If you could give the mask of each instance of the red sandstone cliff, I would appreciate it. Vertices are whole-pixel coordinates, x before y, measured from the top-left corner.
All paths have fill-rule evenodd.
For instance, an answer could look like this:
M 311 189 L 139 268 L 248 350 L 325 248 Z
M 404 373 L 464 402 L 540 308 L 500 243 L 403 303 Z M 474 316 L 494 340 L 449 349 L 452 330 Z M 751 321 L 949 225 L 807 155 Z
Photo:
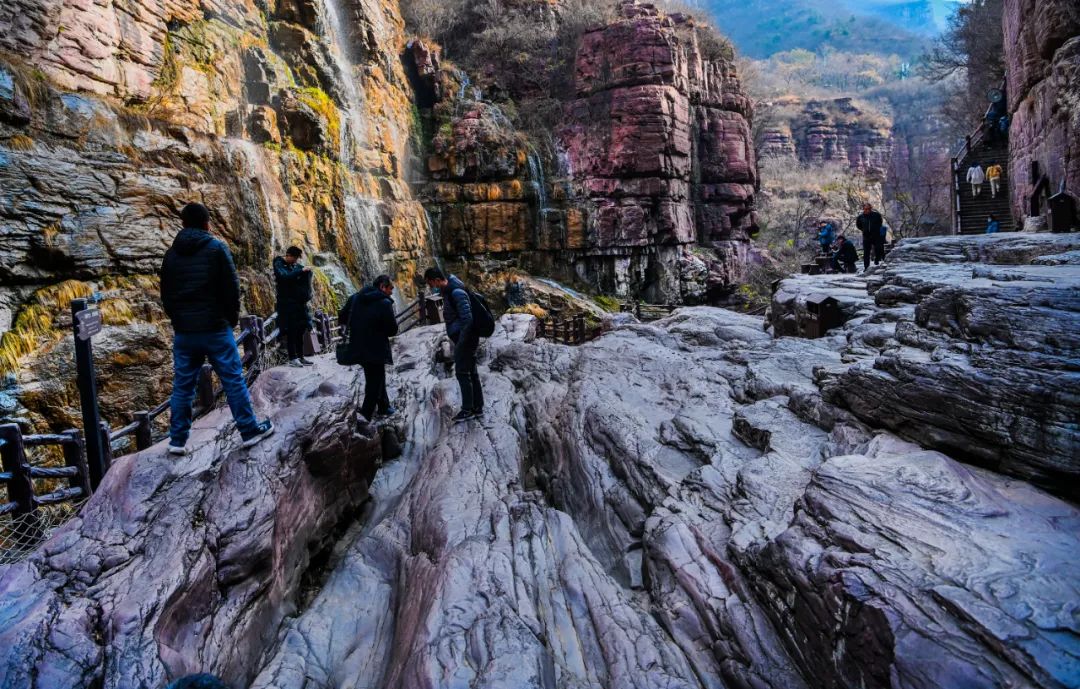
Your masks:
M 1036 210 L 1032 208 L 1031 199 L 1037 179 L 1032 176 L 1033 164 L 1037 164 L 1039 177 L 1046 176 L 1046 189 L 1053 195 L 1062 186 L 1076 198 L 1080 198 L 1080 4 L 1073 0 L 1005 0 L 1004 25 L 1009 108 L 1012 118 L 1010 133 L 1010 189 L 1014 214 L 1018 218 L 1025 218 L 1034 210 L 1045 214 L 1046 204 L 1041 202 Z M 1046 196 L 1040 192 L 1040 201 Z

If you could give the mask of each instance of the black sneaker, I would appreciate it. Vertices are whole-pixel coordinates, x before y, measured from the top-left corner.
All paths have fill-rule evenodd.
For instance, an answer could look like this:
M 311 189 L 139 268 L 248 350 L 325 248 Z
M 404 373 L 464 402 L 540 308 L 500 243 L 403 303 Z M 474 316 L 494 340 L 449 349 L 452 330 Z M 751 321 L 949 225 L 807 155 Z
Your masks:
M 480 418 L 484 415 L 484 411 L 483 407 L 478 409 L 474 409 L 472 413 L 475 418 Z
M 475 417 L 475 413 L 471 410 L 466 410 L 462 409 L 458 414 L 454 416 L 452 420 L 456 422 L 466 421 Z
M 315 363 L 303 357 L 302 357 L 298 360 L 302 366 L 313 366 L 316 364 Z
M 392 417 L 397 413 L 397 409 L 392 406 L 383 411 L 377 412 L 377 417 Z
M 272 423 L 268 420 L 262 422 L 258 425 L 256 433 L 246 437 L 242 436 L 242 447 L 249 448 L 257 444 L 262 440 L 268 437 L 274 433 L 275 429 Z

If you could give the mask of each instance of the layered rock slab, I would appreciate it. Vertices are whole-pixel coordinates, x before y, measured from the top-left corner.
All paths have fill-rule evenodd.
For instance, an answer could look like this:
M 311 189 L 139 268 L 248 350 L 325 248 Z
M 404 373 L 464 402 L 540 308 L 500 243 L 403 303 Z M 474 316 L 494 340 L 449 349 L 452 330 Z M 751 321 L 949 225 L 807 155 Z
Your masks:
M 250 680 L 257 659 L 284 617 L 296 613 L 311 557 L 367 496 L 367 482 L 382 449 L 379 439 L 354 434 L 357 401 L 356 379 L 324 360 L 314 372 L 277 369 L 264 373 L 252 390 L 257 411 L 273 420 L 277 433 L 250 450 L 242 449 L 227 409 L 215 411 L 194 424 L 190 456 L 178 459 L 166 455 L 164 443 L 116 461 L 99 490 L 75 518 L 51 537 L 29 560 L 0 571 L 0 631 L 6 660 L 0 665 L 0 685 L 7 687 L 155 687 L 184 674 L 211 671 L 240 686 Z
M 1080 426 L 1076 411 L 1080 406 L 1080 272 L 1068 263 L 1041 265 L 1040 258 L 1062 256 L 1075 249 L 1080 239 L 1075 235 L 1011 233 L 984 237 L 943 237 L 906 240 L 889 255 L 884 266 L 862 276 L 797 277 L 781 282 L 774 298 L 769 322 L 777 334 L 793 334 L 807 320 L 806 298 L 815 293 L 837 297 L 849 322 L 831 334 L 846 339 L 845 355 L 857 364 L 841 371 L 822 370 L 819 379 L 828 398 L 875 426 L 888 428 L 909 439 L 993 469 L 1032 481 L 1050 491 L 1076 499 L 1080 482 Z
M 383 466 L 372 485 L 370 503 L 344 534 L 291 616 L 267 614 L 250 643 L 234 650 L 217 635 L 223 611 L 200 629 L 159 622 L 152 633 L 130 614 L 121 639 L 139 638 L 138 652 L 124 650 L 126 675 L 106 675 L 104 687 L 140 686 L 188 669 L 194 660 L 261 689 L 348 687 L 714 687 L 718 689 L 825 687 L 1072 687 L 1078 671 L 1080 575 L 1069 564 L 1080 543 L 1080 515 L 1074 507 L 1026 484 L 962 464 L 874 429 L 823 397 L 814 377 L 851 366 L 844 339 L 770 338 L 760 319 L 721 310 L 688 308 L 652 325 L 628 324 L 578 348 L 536 340 L 529 316 L 506 317 L 484 347 L 481 369 L 489 404 L 483 421 L 452 424 L 457 382 L 432 356 L 443 336 L 439 328 L 420 328 L 398 338 L 393 398 L 407 420 L 401 459 Z M 18 578 L 49 601 L 62 593 L 113 620 L 123 602 L 26 566 Z M 51 616 L 28 616 L 26 638 L 53 639 L 85 625 L 79 605 Z M 180 543 L 204 542 L 199 523 L 188 513 L 153 522 Z M 297 578 L 284 578 L 250 598 L 246 611 L 296 599 Z M 34 562 L 49 562 L 53 549 L 97 546 L 97 536 L 67 546 L 57 536 Z M 57 665 L 55 678 L 86 687 L 81 665 Z M 263 569 L 227 578 L 234 590 L 257 588 Z M 282 552 L 302 550 L 306 535 L 279 530 Z M 119 532 L 130 520 L 111 527 L 113 541 L 128 550 L 141 538 Z M 277 491 L 276 498 L 294 507 L 310 501 Z M 116 646 L 107 641 L 100 653 L 111 668 Z M 165 599 L 192 600 L 199 596 L 176 592 Z M 14 675 L 13 686 L 35 686 Z M 70 528 L 73 541 L 88 527 Z
M 945 677 L 956 686 L 1069 686 L 1077 634 L 1070 607 L 1080 583 L 1066 563 L 1077 542 L 1077 510 L 1025 484 L 980 471 L 871 429 L 823 400 L 814 382 L 815 368 L 844 366 L 837 341 L 771 340 L 757 318 L 698 308 L 651 326 L 628 325 L 584 347 L 568 348 L 531 340 L 527 317 L 503 321 L 506 332 L 488 341 L 482 374 L 492 403 L 483 424 L 449 426 L 456 385 L 425 356 L 439 336 L 429 330 L 400 345 L 401 401 L 415 420 L 403 459 L 380 472 L 371 509 L 312 607 L 287 627 L 255 686 L 475 686 L 932 687 Z M 949 536 L 971 544 L 953 555 L 942 548 Z

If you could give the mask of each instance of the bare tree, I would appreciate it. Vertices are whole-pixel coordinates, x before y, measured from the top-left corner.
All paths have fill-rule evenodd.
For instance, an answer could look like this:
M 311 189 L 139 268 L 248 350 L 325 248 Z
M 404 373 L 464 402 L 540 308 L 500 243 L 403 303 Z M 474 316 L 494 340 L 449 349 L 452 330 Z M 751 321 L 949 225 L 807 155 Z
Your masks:
M 924 76 L 933 81 L 962 80 L 963 87 L 955 89 L 943 108 L 943 113 L 961 131 L 969 131 L 973 122 L 980 121 L 987 107 L 986 93 L 1000 84 L 1005 72 L 1002 20 L 1003 0 L 973 0 L 968 4 L 960 6 L 950 21 L 950 27 L 937 42 L 933 50 L 923 58 L 920 70 Z

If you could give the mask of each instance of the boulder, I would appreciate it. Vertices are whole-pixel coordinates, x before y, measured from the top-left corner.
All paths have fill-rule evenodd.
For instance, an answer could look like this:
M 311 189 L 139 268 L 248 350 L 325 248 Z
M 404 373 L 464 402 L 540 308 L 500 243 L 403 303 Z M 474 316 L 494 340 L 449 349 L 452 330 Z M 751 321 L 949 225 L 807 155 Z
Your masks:
M 242 449 L 228 411 L 219 409 L 196 422 L 191 441 L 192 455 L 179 459 L 166 455 L 164 443 L 116 461 L 99 490 L 75 518 L 58 531 L 26 562 L 4 568 L 0 575 L 0 632 L 6 656 L 0 667 L 0 684 L 6 687 L 108 687 L 161 686 L 186 673 L 211 672 L 236 685 L 245 685 L 253 675 L 263 648 L 273 642 L 278 624 L 305 604 L 304 589 L 319 578 L 317 556 L 366 497 L 368 481 L 379 456 L 381 441 L 356 435 L 357 379 L 324 359 L 312 370 L 275 369 L 262 374 L 252 392 L 257 411 L 274 422 L 277 433 L 250 450 Z

